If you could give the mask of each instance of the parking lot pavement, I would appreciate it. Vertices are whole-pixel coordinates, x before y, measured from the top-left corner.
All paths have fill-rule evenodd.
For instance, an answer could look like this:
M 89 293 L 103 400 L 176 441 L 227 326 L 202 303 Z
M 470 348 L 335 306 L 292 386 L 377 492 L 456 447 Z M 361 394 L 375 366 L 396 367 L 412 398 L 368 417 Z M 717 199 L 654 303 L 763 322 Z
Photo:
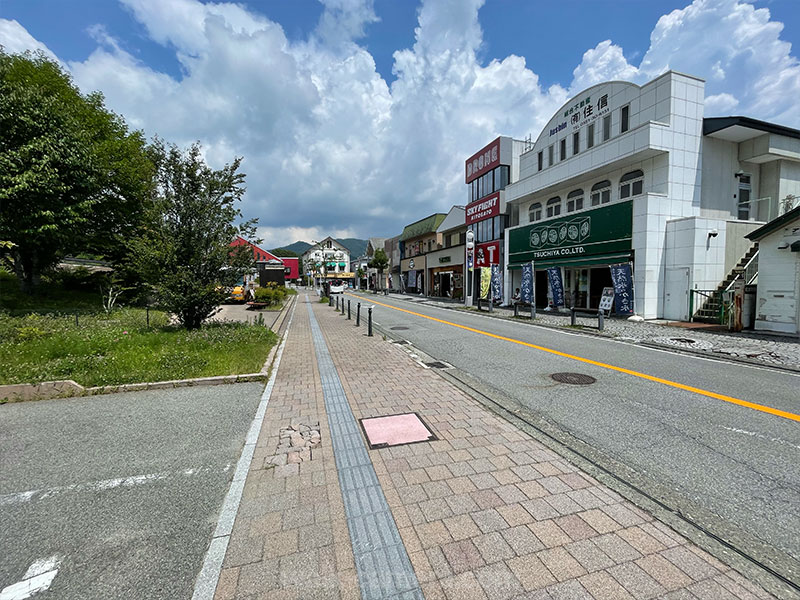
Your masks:
M 0 598 L 27 598 L 22 588 L 34 581 L 47 586 L 41 597 L 73 600 L 131 598 L 143 599 L 190 598 L 202 561 L 264 385 L 258 382 L 227 385 L 168 389 L 0 405 Z
M 312 297 L 298 302 L 214 598 L 221 600 L 252 598 L 536 598 L 767 598 L 771 595 L 483 406 L 379 336 L 366 337 L 364 330 Z M 368 449 L 356 419 L 415 412 L 437 437 L 434 441 Z

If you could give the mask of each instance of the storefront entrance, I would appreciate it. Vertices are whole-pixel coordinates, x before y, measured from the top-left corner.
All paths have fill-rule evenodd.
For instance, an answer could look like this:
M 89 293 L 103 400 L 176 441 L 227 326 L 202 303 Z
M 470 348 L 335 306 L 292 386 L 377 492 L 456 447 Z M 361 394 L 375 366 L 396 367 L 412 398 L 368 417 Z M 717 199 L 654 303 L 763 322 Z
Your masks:
M 565 300 L 567 307 L 584 308 L 588 308 L 590 272 L 589 268 L 564 268 L 564 280 Z

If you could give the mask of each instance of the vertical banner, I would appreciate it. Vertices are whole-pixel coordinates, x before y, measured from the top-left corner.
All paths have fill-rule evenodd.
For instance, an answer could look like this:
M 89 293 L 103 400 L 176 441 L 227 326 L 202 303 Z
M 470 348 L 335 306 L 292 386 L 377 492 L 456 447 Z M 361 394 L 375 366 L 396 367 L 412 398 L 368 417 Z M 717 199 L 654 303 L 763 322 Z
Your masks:
M 564 292 L 561 274 L 561 269 L 558 267 L 551 267 L 547 269 L 549 283 L 554 306 L 558 307 L 560 306 L 564 306 Z
M 419 294 L 423 293 L 422 284 L 422 273 L 418 271 L 416 281 L 416 289 Z
M 392 286 L 393 281 L 391 273 L 390 275 L 389 273 L 387 277 L 388 289 L 392 289 L 393 285 Z
M 633 283 L 631 267 L 630 263 L 624 263 L 610 266 L 611 276 L 615 294 L 615 313 L 621 315 L 634 315 L 634 302 Z
M 488 298 L 490 289 L 491 279 L 491 270 L 487 268 L 480 268 L 480 298 Z
M 416 271 L 414 270 L 410 270 L 408 271 L 407 280 L 407 285 L 408 289 L 415 288 L 416 284 Z
M 500 270 L 500 265 L 491 265 L 491 276 L 492 298 L 496 300 L 502 300 L 503 295 L 502 288 L 502 273 Z
M 473 270 L 473 256 L 474 252 L 468 252 L 467 256 L 467 260 L 468 270 L 471 271 Z
M 522 265 L 522 278 L 520 292 L 520 302 L 528 304 L 533 301 L 533 267 L 532 263 L 527 263 Z

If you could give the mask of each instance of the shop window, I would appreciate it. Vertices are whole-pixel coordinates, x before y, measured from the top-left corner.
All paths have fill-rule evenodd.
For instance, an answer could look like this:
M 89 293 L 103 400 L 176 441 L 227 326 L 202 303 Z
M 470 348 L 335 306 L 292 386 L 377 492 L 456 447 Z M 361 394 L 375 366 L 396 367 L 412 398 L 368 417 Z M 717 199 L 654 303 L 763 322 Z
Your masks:
M 608 180 L 604 180 L 593 185 L 591 189 L 591 206 L 596 206 L 610 202 L 611 186 L 611 182 Z
M 630 109 L 629 104 L 621 108 L 620 117 L 620 133 L 624 133 L 628 131 L 629 127 L 629 115 Z
M 537 202 L 531 205 L 528 212 L 529 218 L 529 222 L 535 222 L 541 220 L 542 216 L 542 207 L 541 203 Z
M 548 166 L 552 166 L 554 163 L 554 145 L 550 145 L 548 148 Z
M 560 142 L 560 161 L 561 161 L 565 160 L 566 156 L 566 138 L 562 138 Z
M 543 151 L 539 151 L 538 156 L 538 171 L 541 171 L 543 168 Z
M 642 194 L 643 188 L 643 173 L 641 170 L 637 170 L 624 174 L 620 180 L 620 199 L 622 199 Z
M 579 139 L 580 137 L 580 133 L 576 131 L 573 135 L 573 155 L 577 155 L 579 153 L 580 147 Z
M 612 116 L 608 115 L 603 118 L 603 140 L 604 142 L 610 139 L 611 133 L 611 117 Z
M 547 217 L 549 218 L 554 217 L 560 215 L 561 211 L 561 201 L 559 196 L 557 196 L 552 198 L 547 201 Z
M 492 239 L 500 239 L 502 234 L 503 224 L 503 216 L 497 216 L 493 218 L 493 224 L 494 230 Z
M 587 148 L 591 148 L 594 146 L 594 142 L 595 128 L 594 123 L 588 125 L 587 130 Z
M 573 191 L 568 194 L 567 199 L 567 212 L 572 212 L 583 209 L 583 200 L 584 194 L 582 189 L 578 189 Z

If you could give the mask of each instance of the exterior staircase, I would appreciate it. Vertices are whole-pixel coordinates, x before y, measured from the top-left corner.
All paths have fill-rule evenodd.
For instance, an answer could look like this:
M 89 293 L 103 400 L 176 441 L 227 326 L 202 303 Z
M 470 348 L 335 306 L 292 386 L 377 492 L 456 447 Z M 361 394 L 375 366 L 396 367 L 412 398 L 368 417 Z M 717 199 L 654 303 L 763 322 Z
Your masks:
M 758 272 L 758 244 L 756 241 L 748 251 L 715 290 L 694 290 L 694 306 L 697 307 L 690 319 L 690 321 L 721 324 L 726 310 L 724 293 L 732 289 L 739 278 L 744 278 L 746 286 L 754 282 Z

